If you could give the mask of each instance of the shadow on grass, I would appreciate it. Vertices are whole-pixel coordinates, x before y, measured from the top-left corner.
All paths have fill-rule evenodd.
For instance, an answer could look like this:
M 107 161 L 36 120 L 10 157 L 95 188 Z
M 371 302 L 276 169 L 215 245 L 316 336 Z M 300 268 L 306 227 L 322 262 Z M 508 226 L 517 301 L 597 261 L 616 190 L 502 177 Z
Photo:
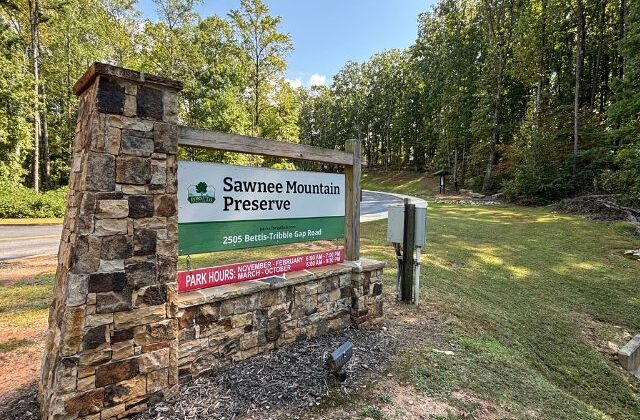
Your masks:
M 8 327 L 27 328 L 46 323 L 51 299 L 53 276 L 48 274 L 38 276 L 33 279 L 23 280 L 8 286 L 0 287 L 0 327 Z

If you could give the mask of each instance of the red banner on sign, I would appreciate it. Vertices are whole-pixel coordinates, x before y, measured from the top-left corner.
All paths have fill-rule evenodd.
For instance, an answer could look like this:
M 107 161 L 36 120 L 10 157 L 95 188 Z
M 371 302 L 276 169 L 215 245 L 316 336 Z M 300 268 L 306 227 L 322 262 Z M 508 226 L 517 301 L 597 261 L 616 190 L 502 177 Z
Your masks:
M 178 290 L 183 292 L 226 284 L 272 276 L 305 269 L 341 263 L 344 259 L 344 250 L 342 248 L 334 250 L 256 261 L 184 271 L 178 272 Z

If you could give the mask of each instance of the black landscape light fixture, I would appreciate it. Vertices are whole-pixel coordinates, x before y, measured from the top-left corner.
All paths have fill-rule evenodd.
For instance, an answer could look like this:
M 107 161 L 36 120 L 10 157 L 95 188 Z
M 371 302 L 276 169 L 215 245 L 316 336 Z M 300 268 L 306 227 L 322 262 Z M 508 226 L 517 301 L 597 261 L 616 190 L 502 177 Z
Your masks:
M 353 352 L 353 342 L 347 341 L 327 356 L 326 363 L 327 368 L 332 371 L 334 375 L 340 382 L 344 382 L 347 378 L 347 374 L 343 369 L 347 362 L 351 359 Z
M 434 176 L 438 176 L 440 177 L 439 186 L 439 191 L 441 194 L 445 194 L 446 192 L 445 180 L 446 176 L 451 175 L 453 174 L 451 172 L 447 170 L 442 169 L 433 173 Z

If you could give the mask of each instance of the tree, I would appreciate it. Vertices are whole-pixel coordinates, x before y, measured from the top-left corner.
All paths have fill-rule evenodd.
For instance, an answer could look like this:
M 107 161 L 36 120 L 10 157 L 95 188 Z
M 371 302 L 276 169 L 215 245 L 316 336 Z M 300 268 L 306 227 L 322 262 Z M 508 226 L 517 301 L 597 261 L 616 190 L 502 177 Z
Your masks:
M 201 181 L 197 184 L 195 189 L 197 193 L 198 193 L 202 196 L 203 195 L 207 192 L 207 187 L 208 187 L 206 183 Z
M 486 193 L 491 189 L 493 169 L 497 159 L 497 149 L 500 138 L 500 130 L 503 95 L 507 62 L 510 57 L 513 41 L 514 29 L 522 7 L 520 0 L 485 0 L 481 11 L 484 15 L 487 26 L 487 33 L 489 44 L 489 59 L 487 69 L 493 75 L 495 82 L 495 89 L 493 93 L 493 107 L 491 121 L 491 137 L 485 175 L 481 190 Z
M 610 189 L 623 193 L 636 205 L 640 205 L 640 5 L 636 2 L 629 4 L 627 24 L 624 37 L 620 43 L 620 54 L 623 58 L 624 68 L 620 76 L 612 81 L 613 101 L 608 111 L 611 123 L 615 128 L 611 134 L 617 146 L 615 152 L 615 170 L 608 172 L 604 179 Z
M 0 14 L 0 183 L 17 184 L 24 182 L 27 171 L 23 169 L 23 163 L 28 160 L 29 153 L 33 148 L 33 143 L 31 135 L 32 127 L 30 120 L 32 114 L 31 105 L 35 100 L 31 73 L 26 61 L 22 59 L 22 52 L 26 50 L 26 45 L 16 31 L 12 30 L 11 20 L 5 14 Z M 8 8 L 13 13 L 17 13 L 17 7 L 8 3 L 3 6 Z
M 574 98 L 574 136 L 573 143 L 574 165 L 574 172 L 577 170 L 576 165 L 578 151 L 579 147 L 580 125 L 580 90 L 582 74 L 583 58 L 584 52 L 585 26 L 584 9 L 582 0 L 577 0 L 576 17 L 576 41 L 577 39 L 576 48 L 575 81 Z
M 33 185 L 36 193 L 38 193 L 40 188 L 40 157 L 41 117 L 41 89 L 40 66 L 40 29 L 41 17 L 39 0 L 28 0 L 29 29 L 30 37 L 30 49 L 29 49 L 34 86 L 35 95 L 38 99 L 35 105 L 33 113 L 33 142 L 34 146 L 33 159 Z
M 260 0 L 241 0 L 241 6 L 239 10 L 232 10 L 229 14 L 245 54 L 247 64 L 251 69 L 250 73 L 251 87 L 251 132 L 254 136 L 260 134 L 261 103 L 265 102 L 274 78 L 286 69 L 286 55 L 292 48 L 290 36 L 277 30 L 282 18 L 269 15 L 269 8 Z

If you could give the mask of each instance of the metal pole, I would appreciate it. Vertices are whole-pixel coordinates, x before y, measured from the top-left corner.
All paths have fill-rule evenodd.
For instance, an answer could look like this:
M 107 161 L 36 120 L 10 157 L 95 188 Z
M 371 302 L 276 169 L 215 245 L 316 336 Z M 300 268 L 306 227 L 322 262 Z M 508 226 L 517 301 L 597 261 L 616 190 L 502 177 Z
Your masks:
M 396 297 L 399 301 L 401 298 L 401 290 L 402 270 L 403 268 L 402 261 L 401 244 L 397 243 L 393 243 L 397 261 L 397 265 L 396 288 Z
M 420 291 L 420 274 L 421 262 L 420 264 L 421 256 L 421 249 L 419 246 L 416 250 L 415 276 L 414 300 L 415 305 L 417 306 L 419 305 Z

